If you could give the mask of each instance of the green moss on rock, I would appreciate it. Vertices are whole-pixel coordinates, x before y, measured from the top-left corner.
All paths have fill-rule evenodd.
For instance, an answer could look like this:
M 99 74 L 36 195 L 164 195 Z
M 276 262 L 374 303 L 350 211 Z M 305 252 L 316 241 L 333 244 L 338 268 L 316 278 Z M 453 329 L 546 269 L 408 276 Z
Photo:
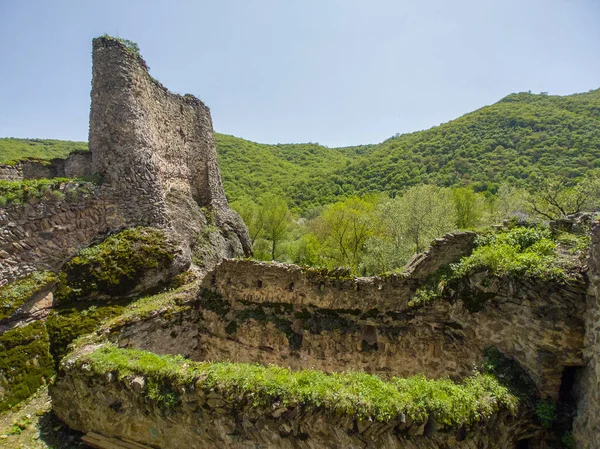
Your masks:
M 56 281 L 56 276 L 53 272 L 44 271 L 42 272 L 35 272 L 7 285 L 0 287 L 0 320 L 7 318 L 30 299 L 35 294 L 47 287 L 51 284 Z
M 57 299 L 62 302 L 102 295 L 115 296 L 125 295 L 133 291 L 139 282 L 148 271 L 154 269 L 166 269 L 172 264 L 176 248 L 174 244 L 168 240 L 163 230 L 139 227 L 125 230 L 109 237 L 100 244 L 82 250 L 66 264 L 60 275 L 56 293 Z
M 54 367 L 53 360 L 49 352 L 49 345 L 48 336 L 44 323 L 40 322 L 35 322 L 24 327 L 10 330 L 0 336 L 0 411 L 6 410 L 32 395 L 40 386 L 49 381 L 54 374 Z
M 56 309 L 51 312 L 48 317 L 46 326 L 50 341 L 50 351 L 57 363 L 62 359 L 67 352 L 68 345 L 80 336 L 88 334 L 98 329 L 101 324 L 108 319 L 119 316 L 125 307 L 121 304 L 112 304 L 90 305 L 86 304 L 68 308 Z

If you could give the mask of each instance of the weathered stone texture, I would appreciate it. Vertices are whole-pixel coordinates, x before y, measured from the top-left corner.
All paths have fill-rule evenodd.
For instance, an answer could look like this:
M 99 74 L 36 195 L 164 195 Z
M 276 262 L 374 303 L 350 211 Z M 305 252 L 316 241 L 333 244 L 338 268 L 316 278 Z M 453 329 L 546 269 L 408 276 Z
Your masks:
M 0 180 L 5 180 L 14 181 L 28 179 L 74 178 L 87 176 L 91 174 L 91 153 L 87 151 L 75 151 L 65 159 L 56 158 L 48 161 L 28 160 L 21 161 L 14 165 L 6 165 L 0 166 Z
M 68 363 L 63 366 L 67 374 L 60 377 L 52 388 L 53 408 L 60 418 L 72 428 L 86 432 L 91 430 L 110 437 L 124 438 L 162 449 L 179 448 L 287 448 L 291 449 L 342 448 L 436 449 L 444 448 L 481 449 L 490 448 L 513 449 L 518 441 L 527 435 L 527 420 L 512 416 L 505 410 L 501 410 L 489 419 L 469 430 L 447 428 L 437 423 L 416 423 L 405 417 L 391 421 L 375 422 L 358 420 L 353 416 L 340 413 L 333 415 L 325 409 L 305 409 L 301 406 L 283 407 L 275 403 L 270 407 L 255 407 L 252 402 L 241 397 L 224 397 L 217 392 L 197 389 L 193 383 L 178 391 L 182 402 L 176 407 L 168 409 L 147 398 L 143 377 L 117 379 L 113 373 L 97 374 L 83 366 Z
M 22 169 L 20 163 L 15 165 L 0 165 L 0 180 L 15 181 L 22 180 L 23 176 Z
M 171 93 L 149 75 L 144 61 L 130 51 L 118 40 L 97 37 L 93 44 L 92 101 L 89 138 L 93 172 L 102 176 L 116 198 L 118 207 L 128 226 L 132 223 L 170 228 L 176 231 L 192 252 L 207 219 L 223 230 L 229 254 L 233 257 L 252 253 L 246 227 L 236 213 L 229 209 L 222 185 L 218 166 L 210 111 L 201 101 L 191 95 L 180 96 Z
M 93 53 L 92 105 L 90 119 L 90 152 L 75 152 L 65 160 L 55 159 L 49 162 L 23 161 L 15 167 L 1 167 L 0 174 L 20 179 L 88 176 L 92 173 L 105 182 L 90 195 L 61 201 L 45 202 L 0 208 L 0 282 L 7 282 L 37 269 L 56 269 L 79 250 L 107 232 L 135 226 L 144 225 L 165 229 L 182 248 L 183 269 L 193 260 L 204 270 L 210 269 L 223 258 L 250 255 L 252 251 L 247 229 L 239 215 L 229 208 L 223 189 L 218 167 L 210 112 L 204 104 L 191 95 L 181 96 L 173 94 L 149 76 L 145 63 L 117 40 L 105 38 L 94 39 Z
M 577 449 L 594 449 L 600 447 L 600 224 L 596 224 L 592 229 L 591 235 L 592 239 L 588 263 L 589 291 L 586 315 L 586 333 L 584 357 L 587 364 L 582 371 L 577 385 L 578 395 L 578 413 L 574 423 L 574 434 Z
M 162 353 L 183 353 L 195 360 L 227 360 L 278 364 L 298 369 L 310 366 L 327 371 L 361 370 L 382 375 L 408 376 L 424 372 L 432 378 L 451 377 L 458 380 L 472 372 L 473 366 L 482 362 L 485 349 L 493 345 L 507 356 L 519 362 L 534 381 L 542 397 L 557 398 L 564 366 L 582 366 L 583 323 L 580 318 L 585 302 L 585 283 L 566 284 L 500 279 L 484 287 L 472 281 L 471 289 L 485 291 L 491 295 L 478 313 L 469 311 L 460 296 L 451 301 L 437 300 L 420 309 L 407 306 L 411 294 L 418 286 L 402 277 L 337 280 L 325 278 L 314 272 L 306 272 L 295 266 L 226 260 L 206 277 L 191 310 L 175 315 L 168 314 L 126 326 L 113 336 L 119 344 Z
M 101 194 L 99 189 L 90 185 L 89 189 L 81 189 L 79 184 L 64 183 L 59 190 L 63 198 L 59 200 L 37 202 L 14 205 L 0 209 L 0 284 L 6 283 L 33 271 L 37 268 L 56 270 L 80 249 L 89 245 L 92 241 L 114 227 L 112 223 L 115 211 L 110 197 Z

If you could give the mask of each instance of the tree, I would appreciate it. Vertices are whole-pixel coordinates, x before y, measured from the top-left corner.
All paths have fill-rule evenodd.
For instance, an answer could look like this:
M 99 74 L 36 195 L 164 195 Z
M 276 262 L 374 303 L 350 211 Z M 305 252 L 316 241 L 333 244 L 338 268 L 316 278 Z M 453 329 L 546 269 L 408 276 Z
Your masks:
M 244 197 L 241 199 L 232 203 L 231 204 L 231 208 L 238 212 L 248 228 L 252 245 L 255 244 L 256 239 L 260 237 L 264 230 L 264 219 L 263 208 L 258 205 L 258 204 L 248 197 Z
M 264 238 L 271 242 L 271 259 L 276 260 L 278 246 L 285 238 L 288 232 L 292 217 L 286 201 L 282 198 L 272 194 L 265 194 L 259 200 L 260 215 L 263 223 L 263 234 Z
M 466 229 L 476 227 L 480 222 L 484 213 L 484 199 L 482 195 L 475 193 L 472 189 L 465 187 L 453 189 L 452 198 L 456 212 L 456 226 L 460 229 Z
M 541 181 L 539 189 L 528 197 L 527 201 L 533 213 L 543 218 L 554 220 L 562 218 L 572 214 L 584 211 L 586 209 L 595 209 L 598 205 L 597 201 L 599 197 L 600 189 L 600 184 L 597 177 L 588 177 L 578 184 L 574 185 L 568 179 L 563 176 L 555 176 Z
M 526 191 L 517 187 L 504 183 L 499 188 L 497 193 L 493 199 L 494 210 L 492 214 L 492 220 L 499 221 L 508 218 L 517 214 L 525 214 L 527 210 L 527 199 L 528 195 Z
M 373 235 L 375 227 L 374 219 L 375 199 L 371 198 L 350 197 L 343 201 L 335 203 L 327 207 L 317 220 L 317 234 L 321 242 L 325 254 L 332 266 L 348 266 L 356 272 L 363 256 L 364 246 L 368 238 Z
M 420 185 L 411 188 L 401 197 L 394 200 L 390 213 L 401 225 L 399 229 L 403 238 L 407 241 L 413 253 L 420 253 L 434 239 L 456 228 L 456 213 L 451 194 L 449 190 L 431 185 Z

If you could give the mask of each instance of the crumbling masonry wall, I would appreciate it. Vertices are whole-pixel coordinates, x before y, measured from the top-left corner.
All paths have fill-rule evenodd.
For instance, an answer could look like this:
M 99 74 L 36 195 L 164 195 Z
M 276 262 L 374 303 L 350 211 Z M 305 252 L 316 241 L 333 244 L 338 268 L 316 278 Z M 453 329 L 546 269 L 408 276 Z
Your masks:
M 600 225 L 596 224 L 592 229 L 591 236 L 590 254 L 588 264 L 589 291 L 587 309 L 585 313 L 586 331 L 584 356 L 586 364 L 578 380 L 577 390 L 578 396 L 578 413 L 574 423 L 574 433 L 577 449 L 591 449 L 600 447 Z
M 0 208 L 0 282 L 6 283 L 37 269 L 57 269 L 79 250 L 110 232 L 133 226 L 145 225 L 165 229 L 181 248 L 182 267 L 188 266 L 192 260 L 207 271 L 223 258 L 251 255 L 251 246 L 247 229 L 239 215 L 229 208 L 223 189 L 217 161 L 210 111 L 204 104 L 191 95 L 181 96 L 173 94 L 149 76 L 144 60 L 113 38 L 98 38 L 93 40 L 93 67 L 89 146 L 90 152 L 75 153 L 65 160 L 54 160 L 49 163 L 26 161 L 14 167 L 0 169 L 0 173 L 15 180 L 51 177 L 95 175 L 103 183 L 84 195 L 79 193 L 77 186 L 56 194 L 71 193 L 65 200 L 39 201 Z
M 75 151 L 65 159 L 56 158 L 48 161 L 32 160 L 24 160 L 12 165 L 0 165 L 0 180 L 15 181 L 20 181 L 28 179 L 70 178 L 77 178 L 91 175 L 91 153 L 88 151 Z
M 111 197 L 102 193 L 101 189 L 88 183 L 62 183 L 56 191 L 59 196 L 56 200 L 35 201 L 22 204 L 16 204 L 0 209 L 0 285 L 13 281 L 35 270 L 57 270 L 81 248 L 88 245 L 95 239 L 118 225 L 119 219 Z
M 191 95 L 182 96 L 171 93 L 149 75 L 145 61 L 118 40 L 102 37 L 93 40 L 93 69 L 89 143 L 92 154 L 92 172 L 99 174 L 117 195 L 117 204 L 126 226 L 137 224 L 169 228 L 177 232 L 186 246 L 193 250 L 199 234 L 208 220 L 222 229 L 226 241 L 217 243 L 223 256 L 238 256 L 252 253 L 246 227 L 240 217 L 228 207 L 219 172 L 210 111 L 201 101 Z
M 586 299 L 586 285 L 583 279 L 566 284 L 531 280 L 498 279 L 490 284 L 479 285 L 475 276 L 470 283 L 474 293 L 487 292 L 487 299 L 479 311 L 470 311 L 461 297 L 453 301 L 437 300 L 421 307 L 410 306 L 409 300 L 427 275 L 449 261 L 433 247 L 406 275 L 368 278 L 334 278 L 315 270 L 277 263 L 268 264 L 242 260 L 225 260 L 204 278 L 201 288 L 187 310 L 177 313 L 168 313 L 125 325 L 112 337 L 117 344 L 164 354 L 184 354 L 195 360 L 226 360 L 280 364 L 296 369 L 311 367 L 326 371 L 362 370 L 385 376 L 391 375 L 406 376 L 425 372 L 428 377 L 460 379 L 471 372 L 474 365 L 483 362 L 485 348 L 494 347 L 523 367 L 535 383 L 541 397 L 558 398 L 564 366 L 583 366 L 582 352 L 584 329 L 582 317 Z M 464 243 L 464 235 L 442 239 L 436 246 L 455 249 Z

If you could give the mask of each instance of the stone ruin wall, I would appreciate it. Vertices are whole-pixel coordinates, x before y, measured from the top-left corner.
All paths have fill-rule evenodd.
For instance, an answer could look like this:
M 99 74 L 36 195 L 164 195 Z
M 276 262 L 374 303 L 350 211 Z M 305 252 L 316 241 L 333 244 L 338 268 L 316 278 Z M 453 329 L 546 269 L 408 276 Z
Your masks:
M 60 191 L 64 198 L 58 200 L 37 202 L 15 205 L 0 209 L 0 286 L 5 284 L 36 270 L 57 270 L 80 249 L 108 231 L 115 228 L 113 221 L 116 211 L 111 199 L 101 193 L 99 188 L 81 188 L 79 184 L 62 184 Z
M 15 181 L 20 181 L 30 179 L 72 178 L 79 178 L 91 175 L 91 166 L 92 158 L 90 151 L 77 151 L 72 153 L 65 159 L 53 159 L 48 161 L 26 160 L 21 161 L 14 165 L 0 165 L 0 180 Z
M 90 146 L 93 172 L 102 176 L 115 194 L 121 214 L 126 218 L 126 225 L 143 223 L 147 225 L 174 229 L 188 248 L 195 245 L 198 235 L 209 218 L 201 208 L 209 208 L 216 225 L 222 228 L 227 237 L 225 255 L 236 256 L 252 253 L 246 227 L 239 216 L 229 208 L 222 185 L 218 164 L 210 111 L 201 101 L 190 95 L 181 96 L 171 93 L 149 75 L 145 62 L 115 39 L 97 38 L 93 43 L 92 105 L 90 119 Z
M 189 265 L 200 244 L 209 247 L 196 258 L 208 269 L 224 257 L 234 257 L 252 254 L 246 227 L 237 213 L 229 209 L 222 185 L 217 161 L 211 117 L 208 108 L 191 95 L 181 96 L 173 94 L 149 76 L 145 62 L 115 39 L 97 38 L 93 43 L 92 101 L 90 119 L 90 152 L 75 152 L 65 160 L 53 160 L 48 163 L 24 161 L 14 167 L 0 166 L 0 175 L 14 180 L 97 175 L 103 179 L 103 184 L 82 195 L 76 187 L 65 187 L 73 193 L 66 200 L 37 202 L 20 205 L 10 205 L 0 210 L 0 284 L 11 281 L 36 269 L 56 269 L 79 250 L 109 232 L 140 225 L 147 225 L 166 229 L 182 246 L 183 267 Z M 220 229 L 206 241 L 199 239 L 208 224 Z
M 577 449 L 594 449 L 600 447 L 600 225 L 596 224 L 592 229 L 591 236 L 590 255 L 588 262 L 589 291 L 587 309 L 585 313 L 586 325 L 585 348 L 584 355 L 586 366 L 578 380 L 577 390 L 578 398 L 578 414 L 574 422 L 574 433 Z
M 250 400 L 241 402 L 235 397 L 225 397 L 213 391 L 205 392 L 191 383 L 182 390 L 181 405 L 171 410 L 166 410 L 147 398 L 143 379 L 117 379 L 114 375 L 96 374 L 87 369 L 69 367 L 69 376 L 64 376 L 52 387 L 53 405 L 69 427 L 85 432 L 91 429 L 96 433 L 122 440 L 106 439 L 112 443 L 104 447 L 118 448 L 141 447 L 136 444 L 165 449 L 191 448 L 200 449 L 226 448 L 233 449 L 266 448 L 295 449 L 335 449 L 339 448 L 420 449 L 444 448 L 467 449 L 513 449 L 516 443 L 527 431 L 524 421 L 503 410 L 469 432 L 449 428 L 437 428 L 433 425 L 411 423 L 410 418 L 382 421 L 358 420 L 354 416 L 338 413 L 334 415 L 325 409 L 304 410 L 300 407 L 281 407 L 276 404 L 272 407 L 264 408 L 254 406 Z
M 434 249 L 421 265 L 426 271 L 413 270 L 410 275 L 381 278 L 331 279 L 314 272 L 283 264 L 265 264 L 239 260 L 225 260 L 207 276 L 189 310 L 128 324 L 112 337 L 120 346 L 144 349 L 163 354 L 184 354 L 195 360 L 228 360 L 283 365 L 297 369 L 309 367 L 331 372 L 358 369 L 385 376 L 408 376 L 425 372 L 428 377 L 460 379 L 471 373 L 474 365 L 482 362 L 484 349 L 493 346 L 522 365 L 536 384 L 543 397 L 557 398 L 565 366 L 581 366 L 584 329 L 580 317 L 585 306 L 585 284 L 560 285 L 540 282 L 499 282 L 486 288 L 495 293 L 481 312 L 469 312 L 461 302 L 435 301 L 423 308 L 409 307 L 408 302 L 425 273 L 436 268 Z M 439 246 L 449 248 L 453 239 L 449 238 Z
M 0 165 L 0 180 L 13 181 L 19 181 L 24 179 L 22 169 L 20 163 L 15 165 Z

